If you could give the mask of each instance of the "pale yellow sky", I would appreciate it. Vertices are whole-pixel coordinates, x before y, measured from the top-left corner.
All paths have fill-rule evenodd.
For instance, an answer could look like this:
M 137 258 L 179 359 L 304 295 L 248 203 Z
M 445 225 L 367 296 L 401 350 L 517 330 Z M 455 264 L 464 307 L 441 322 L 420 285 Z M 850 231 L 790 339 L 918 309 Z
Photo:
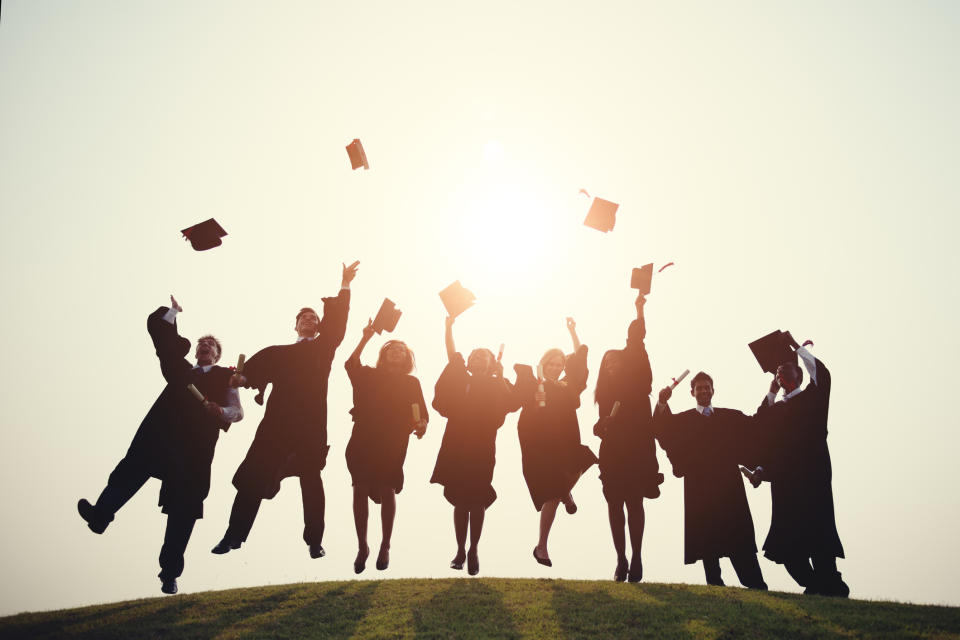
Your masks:
M 648 306 L 648 343 L 657 389 L 684 369 L 708 370 L 716 380 L 715 404 L 753 412 L 768 384 L 745 344 L 777 327 L 809 339 L 834 376 L 830 426 L 838 526 L 848 557 L 839 563 L 855 597 L 960 604 L 956 451 L 960 448 L 951 385 L 958 350 L 955 332 L 960 128 L 960 10 L 948 2 L 546 3 L 365 3 L 329 8 L 313 2 L 8 2 L 0 15 L 0 189 L 3 331 L 0 473 L 5 528 L 0 535 L 0 614 L 159 595 L 156 563 L 163 527 L 154 480 L 124 508 L 104 536 L 91 535 L 74 511 L 78 497 L 95 498 L 162 385 L 143 319 L 173 292 L 185 308 L 179 327 L 191 339 L 212 330 L 224 340 L 226 365 L 269 344 L 292 341 L 294 313 L 337 291 L 341 263 L 360 259 L 348 329 L 330 380 L 326 558 L 311 561 L 301 541 L 300 492 L 292 481 L 262 510 L 247 546 L 225 557 L 213 556 L 235 492 L 230 482 L 263 412 L 244 391 L 245 420 L 220 438 L 211 492 L 188 549 L 182 591 L 353 577 L 354 536 L 344 450 L 349 434 L 350 386 L 341 366 L 384 296 L 405 312 L 395 336 L 413 346 L 427 400 L 445 361 L 439 290 L 457 278 L 480 299 L 455 325 L 459 349 L 506 344 L 505 363 L 533 362 L 550 346 L 569 348 L 563 318 L 574 315 L 593 370 L 580 414 L 584 442 L 596 450 L 592 391 L 601 352 L 621 346 L 633 307 L 628 275 L 634 265 L 676 263 L 656 278 Z M 532 562 L 538 520 L 522 481 L 514 414 L 500 432 L 494 485 L 500 497 L 488 513 L 481 550 L 482 575 L 609 579 L 615 563 L 597 472 L 590 471 L 575 490 L 581 512 L 559 515 L 551 540 L 552 571 Z M 433 413 L 428 435 L 410 446 L 389 571 L 368 570 L 362 578 L 452 577 L 452 510 L 430 478 L 444 423 Z M 682 488 L 661 451 L 664 496 L 647 504 L 645 580 L 703 583 L 701 567 L 682 565 Z M 229 232 L 221 248 L 194 254 L 177 231 L 214 215 Z M 621 203 L 616 229 L 606 236 L 580 225 L 589 203 L 578 189 Z M 769 524 L 769 492 L 748 491 L 760 544 Z M 364 142 L 372 170 L 351 173 L 344 146 L 356 136 Z M 760 561 L 771 588 L 797 590 L 781 566 Z M 693 404 L 680 394 L 675 409 Z

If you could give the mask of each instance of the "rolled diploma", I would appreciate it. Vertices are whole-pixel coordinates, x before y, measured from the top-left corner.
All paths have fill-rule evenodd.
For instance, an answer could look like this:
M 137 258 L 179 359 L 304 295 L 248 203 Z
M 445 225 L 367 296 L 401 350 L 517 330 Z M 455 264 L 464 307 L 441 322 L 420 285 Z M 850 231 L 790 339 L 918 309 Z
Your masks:
M 619 400 L 614 402 L 614 404 L 611 410 L 610 417 L 616 417 L 621 405 L 620 401 Z
M 198 401 L 203 402 L 205 398 L 201 392 L 197 389 L 192 383 L 187 385 L 188 390 Z
M 504 350 L 504 346 L 506 346 L 502 343 L 501 343 L 497 357 L 497 362 L 501 361 Z
M 419 423 L 421 418 L 420 417 L 420 409 L 419 404 L 413 403 L 411 406 L 413 416 L 415 423 Z
M 236 368 L 236 373 L 242 374 L 245 362 L 245 354 L 240 354 L 238 358 L 238 362 Z
M 670 385 L 671 390 L 676 388 L 684 379 L 691 371 L 687 369 L 676 379 L 675 379 L 671 386 Z
M 542 393 L 545 391 L 544 386 L 542 382 L 543 378 L 543 374 L 542 365 L 538 365 L 538 392 Z M 545 400 L 540 400 L 538 404 L 542 408 L 546 406 Z

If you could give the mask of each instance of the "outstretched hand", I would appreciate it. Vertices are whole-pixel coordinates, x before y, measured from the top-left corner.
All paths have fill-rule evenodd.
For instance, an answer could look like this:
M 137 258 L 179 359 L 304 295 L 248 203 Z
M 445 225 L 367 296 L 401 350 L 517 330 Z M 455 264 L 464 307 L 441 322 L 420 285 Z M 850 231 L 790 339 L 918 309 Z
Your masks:
M 659 393 L 658 400 L 660 404 L 666 404 L 672 396 L 672 388 L 669 386 L 665 386 Z
M 344 287 L 350 284 L 355 277 L 358 271 L 359 261 L 355 261 L 349 266 L 342 262 L 343 267 L 342 278 L 342 286 Z
M 575 332 L 576 328 L 576 323 L 572 317 L 567 317 L 566 320 L 566 326 L 569 331 L 574 332 Z
M 455 321 L 455 316 L 448 315 L 445 319 L 445 327 L 448 329 L 452 327 Z
M 170 296 L 171 304 L 171 308 L 176 310 L 178 312 L 182 312 L 183 308 L 179 305 L 172 294 Z
M 245 385 L 247 381 L 244 375 L 237 373 L 231 375 L 228 383 L 230 387 L 237 388 Z
M 638 313 L 641 313 L 644 307 L 646 300 L 644 294 L 639 294 L 635 302 L 635 306 Z
M 362 333 L 364 339 L 369 339 L 375 333 L 373 320 L 370 318 L 367 325 L 363 328 Z

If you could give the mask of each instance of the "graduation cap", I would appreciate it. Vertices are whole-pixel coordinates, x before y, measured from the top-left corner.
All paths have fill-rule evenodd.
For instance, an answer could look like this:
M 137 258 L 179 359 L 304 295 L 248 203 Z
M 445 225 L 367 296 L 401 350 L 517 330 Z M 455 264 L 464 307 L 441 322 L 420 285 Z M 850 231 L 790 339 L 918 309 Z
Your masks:
M 644 296 L 650 293 L 653 273 L 653 262 L 642 267 L 633 269 L 631 277 L 631 288 L 637 289 L 639 295 Z
M 797 355 L 790 347 L 790 339 L 787 333 L 777 330 L 752 342 L 748 345 L 764 372 L 771 373 L 776 373 L 777 369 L 781 364 L 790 363 L 797 364 Z
M 584 225 L 598 230 L 603 232 L 607 232 L 613 229 L 615 224 L 615 216 L 618 209 L 619 205 L 610 201 L 595 197 L 584 221 Z
M 379 334 L 383 331 L 391 332 L 395 329 L 402 314 L 400 310 L 396 309 L 395 304 L 387 298 L 385 298 L 374 320 L 373 327 L 375 332 Z
M 362 166 L 366 170 L 370 169 L 365 152 L 359 139 L 355 139 L 345 147 L 350 159 L 353 171 L 361 167 Z
M 455 281 L 450 285 L 438 293 L 450 317 L 456 317 L 465 311 L 473 305 L 476 299 L 475 295 L 469 290 L 463 287 L 459 281 Z
M 202 251 L 207 250 L 222 244 L 221 238 L 228 233 L 212 218 L 181 231 L 184 237 L 189 240 L 196 251 Z

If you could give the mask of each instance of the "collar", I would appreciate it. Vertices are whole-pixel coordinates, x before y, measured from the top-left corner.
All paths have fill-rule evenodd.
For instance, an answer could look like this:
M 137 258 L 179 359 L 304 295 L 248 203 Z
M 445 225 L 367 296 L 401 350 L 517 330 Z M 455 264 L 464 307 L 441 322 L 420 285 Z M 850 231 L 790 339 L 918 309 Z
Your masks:
M 715 414 L 715 411 L 711 404 L 706 407 L 704 407 L 698 404 L 696 406 L 696 410 L 699 414 L 703 415 L 703 413 L 706 408 L 710 408 L 710 413 L 711 415 Z
M 782 399 L 782 401 L 786 401 L 794 397 L 799 394 L 802 390 L 802 388 L 798 386 L 798 387 L 788 394 L 785 394 Z
M 298 336 L 296 343 L 299 343 L 305 341 L 313 341 L 316 337 L 317 336 L 310 337 L 306 337 Z
M 200 366 L 194 366 L 194 370 L 200 369 L 201 370 L 205 373 L 209 372 L 210 369 L 216 365 L 210 364 L 212 365 L 206 365 L 202 367 Z

